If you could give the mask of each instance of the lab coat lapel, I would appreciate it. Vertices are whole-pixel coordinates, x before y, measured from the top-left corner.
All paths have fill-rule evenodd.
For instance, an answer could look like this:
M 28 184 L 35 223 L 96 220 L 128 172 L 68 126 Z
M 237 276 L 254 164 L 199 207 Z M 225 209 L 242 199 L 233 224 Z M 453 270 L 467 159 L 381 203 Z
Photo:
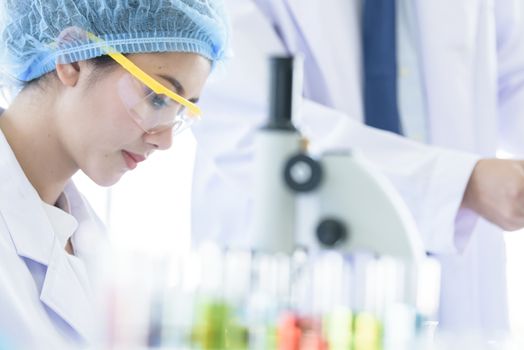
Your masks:
M 40 300 L 55 312 L 62 318 L 86 340 L 93 338 L 94 324 L 93 315 L 92 295 L 86 273 L 78 270 L 82 265 L 79 264 L 76 271 L 72 264 L 75 257 L 68 257 L 64 252 L 64 248 L 60 245 L 59 241 L 55 239 L 40 298 Z
M 456 148 L 468 151 L 474 151 L 475 110 L 474 87 L 471 83 L 475 81 L 475 69 L 476 41 L 478 29 L 478 17 L 477 0 L 456 1 L 452 0 L 425 0 L 416 2 L 421 41 L 419 44 L 422 50 L 422 64 L 426 89 L 427 104 L 429 113 L 428 117 L 431 142 L 438 145 Z M 442 104 L 441 101 L 450 101 Z
M 8 203 L 4 198 L 15 198 L 12 194 L 5 196 L 1 195 L 0 207 L 1 213 L 9 230 L 18 255 L 22 257 L 30 259 L 47 266 L 47 270 L 40 295 L 41 301 L 62 318 L 85 339 L 91 339 L 92 333 L 91 317 L 93 308 L 91 304 L 91 294 L 88 281 L 83 277 L 87 275 L 74 270 L 64 249 L 56 238 L 38 197 L 35 193 L 32 199 L 21 194 L 20 200 Z M 32 214 L 28 221 L 26 214 L 29 210 Z
M 42 302 L 61 317 L 85 339 L 89 339 L 91 328 L 89 324 L 92 311 L 89 296 L 89 285 L 81 275 L 74 272 L 66 252 L 57 239 L 37 193 L 24 174 L 2 133 L 0 131 L 0 168 L 8 170 L 0 172 L 0 214 L 5 222 L 15 248 L 18 255 L 47 266 L 47 270 L 40 297 Z
M 19 256 L 33 260 L 46 266 L 49 260 L 49 255 L 52 250 L 54 234 L 52 228 L 40 203 L 27 196 L 32 197 L 38 195 L 21 191 L 17 186 L 7 185 L 11 182 L 6 182 L 7 174 L 0 173 L 0 181 L 2 189 L 0 191 L 0 213 L 6 224 L 12 239 L 16 251 Z M 12 198 L 17 198 L 17 200 L 12 200 Z
M 343 62 L 347 65 L 347 53 L 356 51 L 353 45 L 360 45 L 360 40 L 358 37 L 360 33 L 359 27 L 360 23 L 359 14 L 360 13 L 358 1 L 335 0 L 327 0 L 323 1 L 313 0 L 282 0 L 287 2 L 288 10 L 297 27 L 298 35 L 302 37 L 303 42 L 308 46 L 315 60 L 320 64 L 323 69 L 328 68 L 328 63 Z M 347 66 L 339 66 L 341 73 Z M 339 47 L 335 50 L 330 47 L 331 45 Z M 351 49 L 344 49 L 351 45 Z M 332 54 L 337 51 L 337 55 Z M 337 67 L 330 67 L 333 69 Z
M 283 0 L 288 3 L 288 8 L 297 26 L 305 50 L 309 50 L 309 58 L 315 62 L 305 62 L 306 68 L 306 75 L 311 77 L 310 82 L 306 81 L 305 91 L 306 95 L 314 96 L 316 102 L 335 108 L 349 114 L 351 118 L 362 120 L 361 83 L 361 76 L 360 1 L 334 0 Z M 318 74 L 310 74 L 315 71 Z
M 24 174 L 4 136 L 0 130 L 0 168 L 5 170 L 0 173 L 0 213 L 6 224 L 13 243 L 18 255 L 35 261 L 43 265 L 47 265 L 53 245 L 54 234 L 50 223 L 42 206 L 39 196 Z

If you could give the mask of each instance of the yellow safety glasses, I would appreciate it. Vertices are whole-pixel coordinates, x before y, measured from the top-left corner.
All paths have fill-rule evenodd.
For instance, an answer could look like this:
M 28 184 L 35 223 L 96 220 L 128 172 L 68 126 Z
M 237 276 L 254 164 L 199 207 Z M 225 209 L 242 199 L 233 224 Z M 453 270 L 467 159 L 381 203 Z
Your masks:
M 198 106 L 163 85 L 141 69 L 125 56 L 108 45 L 102 46 L 103 51 L 125 69 L 129 74 L 122 77 L 118 83 L 118 92 L 131 117 L 146 133 L 151 134 L 158 133 L 167 129 L 172 128 L 175 135 L 190 126 L 193 122 L 199 119 L 201 115 L 201 111 Z M 104 41 L 91 33 L 87 33 L 90 40 L 100 43 Z

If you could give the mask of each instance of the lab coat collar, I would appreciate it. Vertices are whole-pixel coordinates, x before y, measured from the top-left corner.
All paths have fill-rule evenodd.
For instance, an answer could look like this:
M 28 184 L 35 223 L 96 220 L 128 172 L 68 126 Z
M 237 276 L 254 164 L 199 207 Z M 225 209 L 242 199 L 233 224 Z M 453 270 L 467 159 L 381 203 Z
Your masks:
M 18 255 L 47 266 L 47 270 L 40 297 L 41 301 L 61 317 L 86 340 L 92 339 L 93 326 L 92 322 L 93 306 L 91 302 L 91 292 L 87 280 L 82 272 L 82 264 L 75 256 L 69 256 L 57 238 L 38 194 L 25 175 L 2 132 L 0 132 L 0 186 L 0 214 L 5 222 Z
M 66 246 L 69 239 L 72 235 L 78 228 L 78 223 L 76 219 L 70 214 L 70 209 L 60 206 L 60 208 L 48 204 L 44 202 L 42 202 L 45 211 L 49 219 L 54 232 L 62 247 Z M 66 197 L 63 193 L 60 197 L 63 203 Z M 61 208 L 65 210 L 59 209 Z
M 103 279 L 109 274 L 108 267 L 110 255 L 110 243 L 103 224 L 81 194 L 76 188 L 74 183 L 70 182 L 66 187 L 64 192 L 69 200 L 71 213 L 78 221 L 79 226 L 71 238 L 76 256 L 86 263 L 87 271 L 92 284 L 96 287 L 99 283 L 103 283 Z

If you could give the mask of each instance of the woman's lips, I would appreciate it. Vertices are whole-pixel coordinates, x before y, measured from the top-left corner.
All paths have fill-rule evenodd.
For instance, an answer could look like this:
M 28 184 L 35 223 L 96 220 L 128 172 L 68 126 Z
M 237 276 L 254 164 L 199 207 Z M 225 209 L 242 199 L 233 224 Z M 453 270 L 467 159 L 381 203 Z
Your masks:
M 129 169 L 132 170 L 136 168 L 138 163 L 142 162 L 146 159 L 144 156 L 123 150 L 122 153 L 126 164 Z

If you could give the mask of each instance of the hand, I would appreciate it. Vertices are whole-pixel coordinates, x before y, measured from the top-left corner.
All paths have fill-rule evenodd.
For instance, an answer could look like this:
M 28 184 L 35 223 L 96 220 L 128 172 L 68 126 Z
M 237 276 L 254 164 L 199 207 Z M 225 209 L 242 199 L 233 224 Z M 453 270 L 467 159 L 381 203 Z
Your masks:
M 490 159 L 481 159 L 475 166 L 466 188 L 462 203 L 462 207 L 469 208 L 475 211 L 482 217 L 508 231 L 516 230 L 524 227 L 524 161 L 516 160 Z

